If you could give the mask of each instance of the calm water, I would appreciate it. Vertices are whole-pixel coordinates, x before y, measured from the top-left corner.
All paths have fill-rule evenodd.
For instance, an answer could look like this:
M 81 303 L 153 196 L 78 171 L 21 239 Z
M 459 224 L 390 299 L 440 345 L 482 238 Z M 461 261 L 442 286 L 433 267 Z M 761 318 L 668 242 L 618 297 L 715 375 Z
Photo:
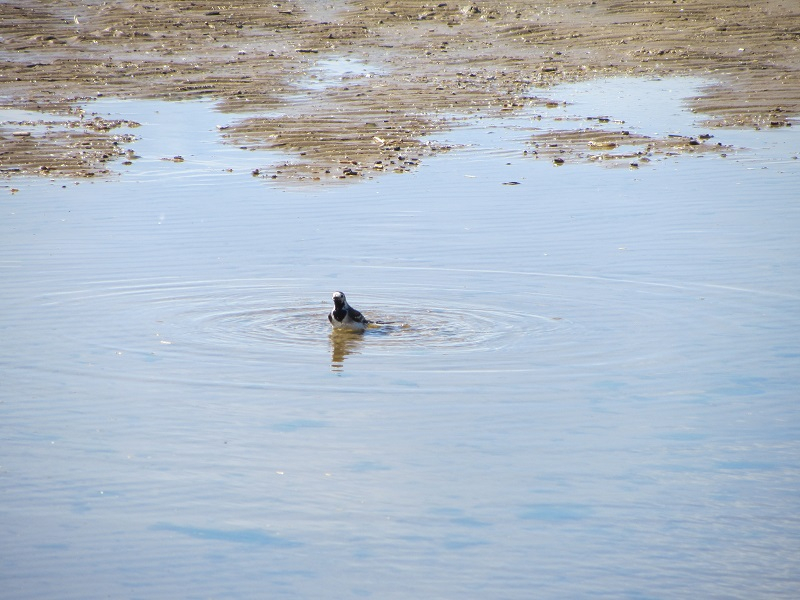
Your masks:
M 539 115 L 475 121 L 437 137 L 464 147 L 425 162 L 418 171 L 345 186 L 287 188 L 249 174 L 275 157 L 220 145 L 216 127 L 233 121 L 208 104 L 104 103 L 94 108 L 140 120 L 137 160 L 109 182 L 24 180 L 0 188 L 0 332 L 0 554 L 0 583 L 7 598 L 794 598 L 800 570 L 800 337 L 800 135 L 794 130 L 712 131 L 718 141 L 739 147 L 726 157 L 669 157 L 636 170 L 589 164 L 560 166 L 522 154 L 532 127 L 587 126 L 583 118 L 603 112 L 641 133 L 704 133 L 679 103 L 700 85 L 692 80 L 562 87 L 547 94 L 572 103 Z M 391 323 L 354 338 L 331 338 L 325 316 L 338 288 L 367 316 Z M 183 164 L 159 160 L 179 154 Z

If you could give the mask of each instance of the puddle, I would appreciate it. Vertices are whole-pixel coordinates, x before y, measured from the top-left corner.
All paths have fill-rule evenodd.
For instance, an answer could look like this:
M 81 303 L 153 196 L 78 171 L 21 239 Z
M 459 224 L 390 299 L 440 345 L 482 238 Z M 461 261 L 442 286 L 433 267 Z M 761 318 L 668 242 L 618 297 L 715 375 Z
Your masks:
M 454 129 L 439 136 L 440 140 L 459 148 L 467 157 L 474 152 L 479 161 L 487 153 L 497 157 L 546 159 L 560 165 L 572 163 L 589 163 L 617 166 L 645 167 L 652 161 L 670 160 L 682 156 L 761 161 L 766 158 L 783 163 L 795 161 L 798 156 L 798 134 L 790 128 L 757 130 L 727 129 L 706 126 L 704 117 L 690 111 L 687 104 L 710 83 L 700 78 L 647 79 L 643 78 L 617 78 L 612 79 L 555 86 L 535 97 L 527 109 L 499 117 L 488 116 L 471 119 L 453 119 Z
M 240 114 L 232 115 L 218 112 L 211 101 L 174 102 L 155 100 L 123 100 L 104 98 L 84 105 L 81 116 L 50 115 L 31 111 L 0 110 L 0 127 L 23 130 L 35 138 L 44 132 L 95 129 L 91 123 L 108 124 L 115 135 L 113 146 L 119 158 L 105 166 L 113 166 L 115 171 L 105 174 L 137 178 L 171 176 L 175 177 L 218 176 L 244 170 L 249 173 L 260 164 L 271 164 L 287 158 L 286 154 L 275 151 L 256 150 L 223 143 L 223 134 L 231 123 L 249 116 Z M 47 170 L 47 175 L 63 175 L 56 166 Z
M 136 156 L 136 173 L 151 176 L 162 176 L 168 173 L 174 176 L 220 175 L 238 171 L 251 172 L 255 165 L 277 161 L 286 157 L 283 153 L 248 149 L 224 144 L 221 135 L 231 123 L 248 115 L 231 115 L 218 112 L 213 101 L 180 102 L 152 101 L 121 101 L 110 99 L 97 101 L 87 106 L 87 111 L 113 117 L 118 114 L 128 114 L 141 125 L 136 131 L 137 138 L 130 146 Z
M 84 105 L 80 115 L 66 117 L 12 109 L 0 111 L 0 124 L 11 137 L 25 135 L 32 140 L 58 132 L 81 131 L 78 160 L 88 161 L 79 174 L 139 173 L 196 175 L 201 172 L 228 173 L 240 169 L 287 184 L 294 180 L 306 183 L 342 180 L 353 181 L 416 169 L 431 156 L 457 147 L 461 158 L 472 152 L 510 157 L 521 154 L 562 163 L 586 161 L 640 167 L 652 161 L 682 155 L 708 155 L 723 158 L 735 153 L 746 157 L 752 146 L 754 159 L 767 154 L 777 161 L 795 160 L 798 153 L 795 132 L 789 128 L 762 131 L 707 128 L 702 117 L 689 111 L 686 104 L 710 83 L 698 78 L 645 79 L 623 78 L 556 86 L 521 110 L 503 116 L 449 117 L 441 127 L 451 129 L 417 139 L 411 144 L 391 130 L 369 138 L 364 156 L 331 155 L 318 164 L 301 149 L 304 142 L 282 129 L 282 122 L 297 119 L 280 113 L 225 114 L 217 111 L 213 102 L 123 101 L 106 97 Z M 317 60 L 311 77 L 302 84 L 311 92 L 375 76 L 375 68 L 358 60 L 342 58 Z M 62 174 L 61 165 L 46 162 L 54 149 L 44 145 L 28 162 L 28 172 L 42 172 L 51 176 Z M 93 133 L 102 142 L 93 154 L 85 150 Z M 182 163 L 179 169 L 163 163 Z M 90 159 L 103 165 L 92 168 Z M 354 129 L 362 129 L 366 124 L 354 124 Z M 268 143 L 267 138 L 284 141 Z
M 379 69 L 360 60 L 340 57 L 338 58 L 328 58 L 317 60 L 309 71 L 309 79 L 301 83 L 301 87 L 311 91 L 319 91 L 331 87 L 345 85 L 349 83 L 357 83 L 362 80 L 371 78 L 382 73 Z
M 302 5 L 303 11 L 306 17 L 310 19 L 321 23 L 328 22 L 338 23 L 348 11 L 353 10 L 345 3 L 335 3 L 330 0 L 303 0 Z
M 568 84 L 557 86 L 548 91 L 548 96 L 558 100 L 559 106 L 547 110 L 546 115 L 552 120 L 578 123 L 582 126 L 590 125 L 614 128 L 621 126 L 646 136 L 663 137 L 670 135 L 698 135 L 708 130 L 701 125 L 702 119 L 688 109 L 688 102 L 710 84 L 709 80 L 693 77 L 663 79 L 635 78 L 617 78 Z
M 667 588 L 679 595 L 719 596 L 720 582 L 742 596 L 793 597 L 795 582 L 764 574 L 763 557 L 789 571 L 798 565 L 796 512 L 800 289 L 799 137 L 794 127 L 762 131 L 712 130 L 713 141 L 734 147 L 724 159 L 717 153 L 656 155 L 646 169 L 608 169 L 586 159 L 560 166 L 531 154 L 533 137 L 551 128 L 629 129 L 631 134 L 661 139 L 704 134 L 701 116 L 641 108 L 641 94 L 625 105 L 622 85 L 604 89 L 569 86 L 547 91 L 557 107 L 532 103 L 527 112 L 457 124 L 436 138 L 455 147 L 399 175 L 361 177 L 357 186 L 293 186 L 252 174 L 252 169 L 286 160 L 287 154 L 247 150 L 225 142 L 225 127 L 240 117 L 216 112 L 213 104 L 99 101 L 86 111 L 134 121 L 131 164 L 112 163 L 116 176 L 83 180 L 19 177 L 0 186 L 0 328 L 6 341 L 0 348 L 0 435 L 4 441 L 2 540 L 14 540 L 1 571 L 5 589 L 15 597 L 56 596 L 223 596 L 316 597 L 471 597 L 526 598 L 534 587 L 551 597 L 650 595 Z M 326 320 L 332 290 L 342 290 L 367 317 L 386 324 L 346 340 L 333 337 Z M 700 83 L 655 81 L 653 89 L 691 95 Z

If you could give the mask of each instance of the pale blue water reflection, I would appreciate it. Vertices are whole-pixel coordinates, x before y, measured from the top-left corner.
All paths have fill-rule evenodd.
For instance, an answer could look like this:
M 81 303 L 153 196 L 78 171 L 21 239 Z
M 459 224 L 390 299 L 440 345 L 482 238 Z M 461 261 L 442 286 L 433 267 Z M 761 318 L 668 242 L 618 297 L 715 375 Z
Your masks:
M 800 535 L 798 508 L 800 273 L 798 240 L 799 138 L 793 131 L 735 132 L 741 150 L 728 157 L 672 157 L 636 171 L 575 164 L 559 168 L 521 154 L 529 131 L 485 120 L 451 134 L 478 145 L 426 161 L 417 172 L 344 187 L 284 189 L 250 175 L 252 154 L 217 144 L 213 127 L 228 118 L 195 104 L 202 126 L 178 125 L 172 142 L 151 139 L 145 115 L 135 163 L 116 180 L 73 183 L 27 180 L 3 199 L 0 243 L 2 347 L 0 544 L 5 598 L 181 597 L 568 598 L 792 598 L 796 594 Z M 370 317 L 407 323 L 409 328 L 371 330 L 337 356 L 325 318 L 335 288 Z M 159 160 L 170 154 L 186 154 L 184 164 Z M 200 144 L 182 138 L 197 130 Z

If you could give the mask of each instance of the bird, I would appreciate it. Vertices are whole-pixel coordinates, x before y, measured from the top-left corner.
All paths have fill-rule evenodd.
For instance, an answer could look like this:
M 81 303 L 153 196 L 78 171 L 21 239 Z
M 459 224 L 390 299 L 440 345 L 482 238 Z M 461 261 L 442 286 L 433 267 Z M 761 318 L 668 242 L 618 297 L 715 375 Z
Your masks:
M 336 330 L 364 331 L 370 323 L 360 312 L 349 305 L 343 292 L 337 291 L 332 294 L 334 309 L 328 314 L 328 319 L 332 327 Z

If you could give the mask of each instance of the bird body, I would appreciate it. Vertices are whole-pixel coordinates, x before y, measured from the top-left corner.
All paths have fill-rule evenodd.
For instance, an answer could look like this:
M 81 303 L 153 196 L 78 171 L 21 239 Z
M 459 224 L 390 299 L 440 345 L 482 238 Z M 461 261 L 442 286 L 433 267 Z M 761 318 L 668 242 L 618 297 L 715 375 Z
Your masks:
M 344 293 L 338 291 L 333 293 L 334 309 L 329 313 L 328 318 L 331 325 L 334 329 L 354 331 L 364 331 L 370 322 L 359 312 L 348 304 Z

